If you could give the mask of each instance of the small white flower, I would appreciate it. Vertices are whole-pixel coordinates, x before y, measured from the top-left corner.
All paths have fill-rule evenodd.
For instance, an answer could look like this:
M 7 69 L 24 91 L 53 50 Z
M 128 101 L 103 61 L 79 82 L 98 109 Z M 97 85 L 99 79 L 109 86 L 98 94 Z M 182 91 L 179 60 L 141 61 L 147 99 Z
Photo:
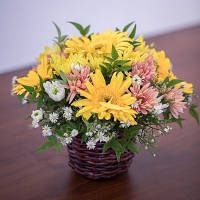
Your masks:
M 72 138 L 70 137 L 66 137 L 65 139 L 67 144 L 70 144 L 72 142 Z
M 28 101 L 26 97 L 25 96 L 22 100 L 22 105 L 25 105 Z
M 154 106 L 152 109 L 153 114 L 158 115 L 162 113 L 164 111 L 162 110 L 166 108 L 169 107 L 169 104 L 161 104 L 161 102 L 158 106 Z
M 86 136 L 90 136 L 90 137 L 94 134 L 91 132 L 86 132 Z
M 104 142 L 109 142 L 110 141 L 110 137 L 109 136 L 105 136 L 107 137 L 104 137 Z
M 136 73 L 132 78 L 133 85 L 135 83 L 139 83 L 137 84 L 142 85 L 142 80 Z
M 104 141 L 104 136 L 103 132 L 99 132 L 97 135 L 98 139 L 100 142 Z
M 70 121 L 72 117 L 71 114 L 64 113 L 63 116 L 67 121 Z
M 16 82 L 17 76 L 13 76 L 12 79 L 12 84 L 13 86 Z
M 34 128 L 38 128 L 39 126 L 38 121 L 37 120 L 33 120 L 32 123 L 32 127 Z
M 72 63 L 71 66 L 72 71 L 74 69 L 78 70 L 76 71 L 81 71 L 82 68 L 84 68 L 84 66 L 80 64 L 78 64 Z
M 137 109 L 139 105 L 137 101 L 132 104 L 131 103 L 131 107 L 134 109 Z
M 72 114 L 72 110 L 71 107 L 64 107 L 63 110 L 64 110 L 64 114 L 68 114 L 71 115 Z
M 168 126 L 165 128 L 164 127 L 164 131 L 167 133 L 172 129 Z
M 52 83 L 48 81 L 45 83 L 43 83 L 43 85 L 47 94 L 49 95 L 49 97 L 55 101 L 57 101 L 57 102 L 62 100 L 65 96 L 65 90 L 60 83 L 61 82 L 56 81 L 52 81 Z
M 127 118 L 126 121 L 126 123 L 125 123 L 122 121 L 120 121 L 120 126 L 123 128 L 125 128 L 130 126 L 130 122 Z
M 78 135 L 78 130 L 74 129 L 71 131 L 71 136 L 74 137 Z
M 38 110 L 33 111 L 35 110 L 33 110 L 31 115 L 32 119 L 35 119 L 33 120 L 39 121 L 43 119 L 43 113 L 42 109 Z
M 42 129 L 42 135 L 45 137 L 52 135 L 51 129 L 52 128 L 47 126 L 49 125 L 46 125 L 42 127 L 43 131 Z
M 54 113 L 49 114 L 49 118 L 52 123 L 56 123 L 58 119 L 59 115 L 58 114 L 53 112 Z
M 94 149 L 96 145 L 95 141 L 91 140 L 89 140 L 89 142 L 88 140 L 86 144 L 88 149 Z
M 60 143 L 64 146 L 68 145 L 67 144 L 66 138 L 60 137 L 59 136 L 60 140 Z

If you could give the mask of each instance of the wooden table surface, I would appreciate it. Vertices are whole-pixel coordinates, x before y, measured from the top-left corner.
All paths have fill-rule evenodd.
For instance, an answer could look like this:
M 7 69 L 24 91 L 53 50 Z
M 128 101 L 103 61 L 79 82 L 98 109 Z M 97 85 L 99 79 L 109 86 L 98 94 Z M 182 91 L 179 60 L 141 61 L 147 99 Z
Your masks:
M 136 155 L 128 172 L 114 178 L 106 180 L 91 180 L 83 177 L 72 171 L 68 164 L 68 155 L 65 147 L 61 155 L 53 149 L 39 154 L 35 156 L 34 151 L 46 140 L 41 134 L 40 130 L 30 128 L 31 121 L 22 122 L 22 119 L 30 114 L 34 107 L 22 106 L 17 98 L 10 95 L 11 85 L 11 78 L 15 75 L 19 76 L 26 75 L 28 69 L 0 75 L 0 200 L 65 200 L 77 199 L 86 200 L 106 199 L 139 200 L 200 200 L 200 128 L 194 120 L 190 118 L 188 114 L 181 116 L 190 120 L 184 121 L 182 131 L 178 125 L 173 125 L 173 130 L 169 136 L 161 136 L 159 146 L 154 158 L 147 151 L 142 150 L 140 156 Z M 178 78 L 187 80 L 187 82 L 193 82 L 197 94 L 200 94 L 200 26 L 185 30 L 153 38 L 147 40 L 148 43 L 154 41 L 158 50 L 164 49 L 167 55 L 173 63 L 173 69 Z M 200 104 L 200 99 L 196 99 L 195 102 Z

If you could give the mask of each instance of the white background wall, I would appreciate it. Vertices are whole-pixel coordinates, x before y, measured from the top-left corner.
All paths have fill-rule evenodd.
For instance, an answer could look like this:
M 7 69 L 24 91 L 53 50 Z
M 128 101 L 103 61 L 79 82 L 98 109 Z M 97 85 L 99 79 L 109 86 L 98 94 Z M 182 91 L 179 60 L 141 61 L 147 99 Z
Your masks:
M 137 35 L 142 34 L 147 38 L 153 36 L 197 25 L 200 25 L 200 0 L 113 0 L 59 0 L 0 0 L 0 73 L 3 73 L 26 67 L 31 63 L 35 63 L 35 58 L 42 52 L 45 45 L 52 47 L 52 38 L 57 35 L 52 20 L 60 27 L 63 33 L 70 35 L 79 35 L 77 30 L 70 24 L 66 21 L 71 21 L 80 23 L 85 27 L 90 24 L 91 26 L 91 32 L 103 32 L 109 28 L 115 29 L 117 27 L 121 29 L 130 22 L 135 21 L 137 24 Z

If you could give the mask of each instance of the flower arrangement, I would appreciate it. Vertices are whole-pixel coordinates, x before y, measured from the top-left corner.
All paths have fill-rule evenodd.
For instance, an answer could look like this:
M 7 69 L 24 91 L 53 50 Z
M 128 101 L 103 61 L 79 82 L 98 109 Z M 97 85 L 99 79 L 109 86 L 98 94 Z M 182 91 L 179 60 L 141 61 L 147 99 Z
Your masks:
M 119 162 L 121 156 L 127 149 L 139 154 L 138 146 L 146 149 L 153 155 L 158 142 L 158 136 L 169 134 L 171 129 L 170 124 L 176 122 L 182 127 L 182 119 L 179 114 L 184 112 L 184 109 L 188 108 L 189 112 L 196 120 L 199 125 L 199 116 L 195 109 L 197 105 L 191 103 L 194 92 L 193 85 L 177 78 L 172 71 L 170 60 L 166 56 L 164 51 L 157 51 L 153 44 L 147 45 L 142 36 L 135 39 L 136 26 L 133 22 L 124 27 L 121 32 L 117 27 L 115 31 L 109 29 L 103 33 L 89 34 L 90 26 L 84 27 L 78 23 L 70 22 L 73 25 L 80 31 L 81 37 L 62 35 L 59 27 L 54 23 L 57 30 L 58 36 L 54 38 L 54 48 L 45 47 L 45 51 L 37 58 L 38 64 L 31 69 L 26 76 L 14 80 L 12 91 L 19 97 L 23 104 L 27 103 L 29 104 L 36 103 L 37 107 L 26 119 L 32 118 L 32 125 L 35 129 L 41 126 L 43 136 L 49 140 L 37 149 L 36 153 L 48 149 L 53 146 L 60 152 L 62 147 L 71 143 L 74 137 L 81 136 L 81 142 L 86 144 L 88 149 L 95 149 L 97 143 L 103 143 L 103 153 L 112 148 L 115 152 Z M 128 30 L 134 25 L 130 32 Z

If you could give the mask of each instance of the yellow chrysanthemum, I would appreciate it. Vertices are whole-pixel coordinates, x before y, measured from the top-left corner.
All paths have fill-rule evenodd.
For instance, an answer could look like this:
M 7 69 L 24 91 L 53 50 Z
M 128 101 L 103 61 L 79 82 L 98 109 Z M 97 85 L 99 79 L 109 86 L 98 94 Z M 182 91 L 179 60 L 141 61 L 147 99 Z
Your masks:
M 131 46 L 130 41 L 134 41 L 132 39 L 127 37 L 128 32 L 123 32 L 117 31 L 113 32 L 109 29 L 102 34 L 92 34 L 91 37 L 91 41 L 89 38 L 85 37 L 84 36 L 79 38 L 73 36 L 72 35 L 71 40 L 67 40 L 66 43 L 67 49 L 66 47 L 65 52 L 70 53 L 84 52 L 85 54 L 90 53 L 96 53 L 105 55 L 112 52 L 112 45 L 114 45 L 116 49 L 119 53 L 122 53 L 127 47 Z
M 41 90 L 40 85 L 40 80 L 38 74 L 43 78 L 41 79 L 45 80 L 52 79 L 52 69 L 48 63 L 47 58 L 43 58 L 40 64 L 38 65 L 37 70 L 30 70 L 26 77 L 24 77 L 16 79 L 16 80 L 18 83 L 19 84 L 15 84 L 13 89 L 13 93 L 17 93 L 15 94 L 20 95 L 24 93 L 26 91 L 26 93 L 25 96 L 28 96 L 29 92 L 28 91 L 27 93 L 26 90 L 23 86 L 23 85 L 28 86 L 38 86 L 37 95 L 40 90 Z
M 76 64 L 80 64 L 84 66 L 86 66 L 88 62 L 87 60 L 82 53 L 77 53 L 79 54 L 70 54 L 69 57 L 65 57 L 64 55 L 52 54 L 51 55 L 50 65 L 51 65 L 53 69 L 55 69 L 58 75 L 60 74 L 60 70 L 68 74 L 70 74 L 72 69 L 72 65 Z
M 139 63 L 144 61 L 146 57 L 147 59 L 148 55 L 148 54 L 143 52 L 137 51 L 133 51 L 133 47 L 129 47 L 122 53 L 124 54 L 119 54 L 118 60 L 129 60 L 131 61 L 125 64 L 128 65 L 132 65 L 132 63 Z
M 35 59 L 39 62 L 41 62 L 42 59 L 48 55 L 52 54 L 53 53 L 60 54 L 61 52 L 60 47 L 55 43 L 54 42 L 53 49 L 49 48 L 51 47 L 45 46 L 44 48 L 44 52 L 40 54 L 38 58 Z
M 164 51 L 159 51 L 161 52 L 158 52 L 154 54 L 155 58 L 157 61 L 158 68 L 157 71 L 157 76 L 159 81 L 163 81 L 168 75 L 173 76 L 173 74 L 170 69 L 171 65 L 169 58 L 166 58 L 165 53 Z
M 116 73 L 113 74 L 110 84 L 106 85 L 105 80 L 100 70 L 96 70 L 96 72 L 90 74 L 93 83 L 87 82 L 85 84 L 88 90 L 87 92 L 82 90 L 77 91 L 86 98 L 72 103 L 72 106 L 78 107 L 82 107 L 76 115 L 77 117 L 82 116 L 88 120 L 91 116 L 93 112 L 97 114 L 99 119 L 104 119 L 109 120 L 113 115 L 114 121 L 118 120 L 126 123 L 127 119 L 130 121 L 131 125 L 137 124 L 134 118 L 136 117 L 137 112 L 132 109 L 130 105 L 136 101 L 136 98 L 132 97 L 130 93 L 128 94 L 124 94 L 127 88 L 129 88 L 132 82 L 131 78 L 128 78 L 124 81 L 123 73 L 119 72 L 116 76 Z
M 95 56 L 91 54 L 88 54 L 87 57 L 87 61 L 88 61 L 87 65 L 90 66 L 91 70 L 95 71 L 96 69 L 100 69 L 100 64 L 105 61 L 105 58 L 103 56 L 99 55 Z

